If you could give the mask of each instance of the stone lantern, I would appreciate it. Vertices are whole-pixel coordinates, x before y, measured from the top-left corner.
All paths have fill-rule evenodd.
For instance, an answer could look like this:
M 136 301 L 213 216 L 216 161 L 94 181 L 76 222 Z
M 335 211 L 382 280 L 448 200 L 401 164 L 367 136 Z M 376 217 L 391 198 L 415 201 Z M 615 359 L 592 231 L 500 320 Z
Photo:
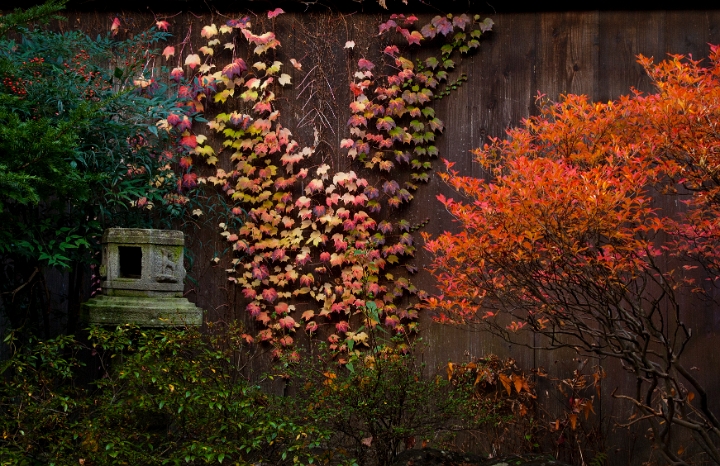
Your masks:
M 110 325 L 135 324 L 144 327 L 164 327 L 197 326 L 202 325 L 202 311 L 182 296 L 186 272 L 183 265 L 184 237 L 181 231 L 145 229 L 131 229 L 113 228 L 105 231 L 102 241 L 102 262 L 100 271 L 102 294 L 90 300 L 82 305 L 83 320 L 89 324 Z

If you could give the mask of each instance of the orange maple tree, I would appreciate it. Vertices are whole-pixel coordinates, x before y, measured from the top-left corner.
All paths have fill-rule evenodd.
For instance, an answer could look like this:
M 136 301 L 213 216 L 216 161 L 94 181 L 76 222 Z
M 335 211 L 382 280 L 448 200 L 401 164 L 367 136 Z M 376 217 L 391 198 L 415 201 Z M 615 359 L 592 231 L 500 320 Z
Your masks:
M 689 361 L 681 356 L 693 333 L 684 319 L 692 311 L 684 298 L 690 291 L 709 299 L 708 290 L 720 280 L 720 142 L 717 125 L 720 120 L 720 48 L 712 47 L 708 65 L 684 56 L 672 56 L 657 65 L 643 56 L 638 59 L 653 81 L 657 92 L 648 95 L 635 91 L 610 103 L 592 103 L 586 96 L 568 95 L 553 103 L 539 95 L 540 115 L 526 119 L 503 140 L 496 139 L 473 153 L 489 175 L 487 180 L 459 175 L 448 161 L 443 179 L 460 194 L 458 200 L 437 196 L 460 226 L 459 233 L 448 232 L 434 239 L 426 237 L 426 248 L 435 256 L 430 267 L 442 294 L 426 299 L 425 306 L 434 310 L 439 322 L 479 325 L 511 341 L 523 342 L 522 330 L 538 332 L 545 348 L 569 347 L 594 356 L 619 358 L 624 366 L 639 379 L 636 393 L 616 396 L 632 401 L 638 412 L 628 422 L 649 421 L 658 449 L 671 464 L 686 464 L 676 442 L 679 429 L 690 433 L 699 449 L 714 463 L 720 463 L 720 425 L 699 379 L 689 372 Z M 658 208 L 663 194 L 680 200 L 678 209 Z

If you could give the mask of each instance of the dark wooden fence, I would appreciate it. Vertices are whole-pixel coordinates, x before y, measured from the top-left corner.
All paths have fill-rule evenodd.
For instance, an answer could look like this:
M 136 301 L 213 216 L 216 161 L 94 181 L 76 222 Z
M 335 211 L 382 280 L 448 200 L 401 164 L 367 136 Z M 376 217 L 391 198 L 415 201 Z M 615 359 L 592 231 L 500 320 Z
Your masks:
M 469 151 L 483 143 L 488 136 L 503 136 L 506 129 L 536 111 L 535 96 L 539 90 L 554 99 L 563 93 L 584 93 L 601 102 L 628 93 L 631 86 L 647 92 L 650 83 L 635 58 L 637 53 L 661 59 L 668 54 L 691 54 L 696 58 L 708 56 L 708 43 L 720 43 L 720 11 L 614 11 L 494 13 L 482 11 L 495 21 L 494 31 L 484 39 L 478 52 L 461 62 L 460 70 L 468 75 L 468 82 L 449 98 L 436 102 L 435 109 L 447 128 L 438 141 L 441 156 L 450 159 L 462 173 L 482 176 Z M 348 104 L 351 100 L 348 85 L 359 57 L 378 57 L 381 43 L 376 27 L 387 14 L 355 14 L 334 12 L 292 13 L 279 17 L 274 30 L 282 42 L 281 55 L 301 59 L 305 73 L 310 71 L 314 95 L 308 103 L 308 92 L 297 97 L 297 89 L 282 93 L 283 126 L 289 127 L 300 140 L 311 143 L 314 129 L 319 129 L 323 144 L 318 148 L 333 170 L 347 169 L 352 165 L 340 149 L 340 140 L 347 136 Z M 426 363 L 433 368 L 491 353 L 515 358 L 522 368 L 544 367 L 552 376 L 567 377 L 579 362 L 571 351 L 550 353 L 513 347 L 490 336 L 432 323 L 428 316 L 421 316 L 422 334 L 430 349 L 422 354 Z M 213 228 L 194 232 L 187 240 L 194 260 L 190 272 L 195 282 L 187 286 L 187 296 L 207 311 L 207 321 L 239 319 L 247 321 L 240 292 L 228 282 L 222 266 L 210 262 L 215 253 L 226 249 L 226 243 Z M 613 430 L 613 420 L 625 418 L 630 408 L 612 397 L 612 391 L 632 392 L 634 380 L 613 363 L 606 363 L 609 376 L 603 381 L 601 401 L 596 404 L 597 419 L 605 419 L 606 449 L 611 458 L 609 464 L 639 464 L 652 457 L 642 430 Z M 698 374 L 707 384 L 716 410 L 720 410 L 720 352 L 715 349 L 720 333 L 720 310 L 705 304 L 686 302 L 693 314 L 688 318 L 695 334 L 685 356 L 699 368 Z M 430 217 L 425 230 L 435 235 L 453 228 L 451 220 L 435 199 L 436 193 L 452 194 L 436 176 L 418 191 L 405 217 L 419 222 Z M 68 22 L 60 28 L 81 28 L 94 32 L 107 31 L 115 15 L 125 23 L 141 27 L 154 23 L 153 15 L 140 9 L 127 12 L 70 12 Z M 234 16 L 230 10 L 219 13 L 206 10 L 172 17 L 174 31 L 185 31 L 191 25 L 193 43 L 202 45 L 199 33 L 202 26 Z M 433 291 L 432 277 L 421 271 L 415 279 L 417 287 Z M 549 403 L 562 403 L 543 393 L 547 385 L 539 385 L 541 396 Z M 421 269 L 429 257 L 420 250 L 417 257 Z M 352 52 L 342 48 L 348 39 L 358 44 Z M 315 107 L 324 117 L 307 115 Z M 295 74 L 296 84 L 305 75 Z

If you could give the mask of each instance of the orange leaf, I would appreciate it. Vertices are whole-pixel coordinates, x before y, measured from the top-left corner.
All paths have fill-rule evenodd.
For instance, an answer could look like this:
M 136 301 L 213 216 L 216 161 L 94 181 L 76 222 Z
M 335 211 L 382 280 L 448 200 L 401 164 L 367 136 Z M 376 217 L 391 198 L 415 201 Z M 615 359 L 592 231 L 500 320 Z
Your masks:
M 483 373 L 479 372 L 478 373 L 475 380 L 474 385 L 477 385 L 482 379 L 482 377 Z
M 688 401 L 691 402 L 692 402 L 695 396 L 693 392 L 689 392 L 687 396 Z
M 513 374 L 510 379 L 514 382 L 514 386 L 517 392 L 517 393 L 521 393 L 524 383 L 524 378 L 521 376 L 516 375 Z
M 595 414 L 593 407 L 593 405 L 592 400 L 586 400 L 584 404 L 583 405 L 583 410 L 586 421 L 589 417 L 590 412 L 591 413 Z
M 509 396 L 510 395 L 512 394 L 511 384 L 511 381 L 509 377 L 504 374 L 499 374 L 499 378 L 501 382 L 505 388 Z
M 452 378 L 454 370 L 454 365 L 452 362 L 448 362 L 447 369 L 448 381 L 452 380 Z
M 576 429 L 577 421 L 577 415 L 573 413 L 569 415 L 569 419 L 572 431 Z

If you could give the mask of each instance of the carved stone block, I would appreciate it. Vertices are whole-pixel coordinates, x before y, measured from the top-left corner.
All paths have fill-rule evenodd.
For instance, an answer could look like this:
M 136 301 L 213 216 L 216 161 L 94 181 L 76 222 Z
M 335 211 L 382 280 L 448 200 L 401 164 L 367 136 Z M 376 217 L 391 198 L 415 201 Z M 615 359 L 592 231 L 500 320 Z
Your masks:
M 102 264 L 100 268 L 102 295 L 83 303 L 83 318 L 89 324 L 116 325 L 131 323 L 147 327 L 180 326 L 196 326 L 202 324 L 202 311 L 182 296 L 186 272 L 183 265 L 184 237 L 182 231 L 144 229 L 127 229 L 115 228 L 106 230 L 102 240 Z

